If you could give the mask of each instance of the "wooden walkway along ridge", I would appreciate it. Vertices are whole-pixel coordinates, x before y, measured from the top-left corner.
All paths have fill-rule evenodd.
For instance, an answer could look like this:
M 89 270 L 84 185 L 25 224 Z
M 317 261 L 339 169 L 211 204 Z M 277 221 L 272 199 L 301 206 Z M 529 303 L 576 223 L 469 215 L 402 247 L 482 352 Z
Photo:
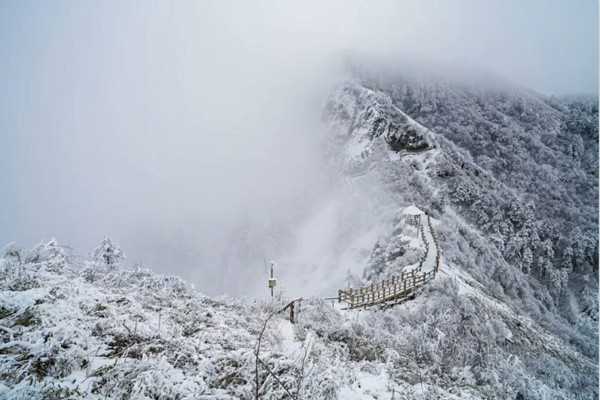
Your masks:
M 347 308 L 351 309 L 364 308 L 375 306 L 380 306 L 384 308 L 401 303 L 415 297 L 417 290 L 435 278 L 440 266 L 440 254 L 436 236 L 433 229 L 429 215 L 421 214 L 417 224 L 426 250 L 417 267 L 407 272 L 403 272 L 399 275 L 365 287 L 342 289 L 338 291 L 338 302 L 347 304 Z M 430 252 L 435 252 L 435 258 L 431 257 Z M 423 223 L 423 219 L 426 219 L 426 224 Z M 432 239 L 427 239 L 428 235 Z

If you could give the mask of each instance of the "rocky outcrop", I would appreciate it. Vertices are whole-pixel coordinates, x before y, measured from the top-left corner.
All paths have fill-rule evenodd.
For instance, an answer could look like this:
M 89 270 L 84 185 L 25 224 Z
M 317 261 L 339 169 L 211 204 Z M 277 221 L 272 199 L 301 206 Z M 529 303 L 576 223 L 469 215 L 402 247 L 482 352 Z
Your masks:
M 349 169 L 362 166 L 368 163 L 377 145 L 383 143 L 388 150 L 393 153 L 418 152 L 436 147 L 433 133 L 428 129 L 414 120 L 394 105 L 390 96 L 382 92 L 371 89 L 354 82 L 347 82 L 339 87 L 332 95 L 327 103 L 325 112 L 327 121 L 336 135 L 342 148 L 341 152 L 345 166 Z

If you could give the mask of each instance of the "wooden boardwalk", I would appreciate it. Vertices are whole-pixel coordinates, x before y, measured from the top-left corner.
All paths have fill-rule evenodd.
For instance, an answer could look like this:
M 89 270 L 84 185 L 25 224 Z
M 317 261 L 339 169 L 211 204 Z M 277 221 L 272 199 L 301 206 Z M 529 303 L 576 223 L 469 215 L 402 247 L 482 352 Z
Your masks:
M 420 214 L 418 219 L 413 216 L 407 216 L 407 222 L 417 226 L 426 250 L 418 265 L 413 269 L 407 272 L 403 272 L 399 275 L 365 287 L 343 289 L 338 291 L 338 302 L 346 304 L 348 309 L 366 308 L 376 306 L 386 308 L 401 303 L 414 297 L 419 289 L 435 278 L 440 266 L 440 253 L 436 237 L 429 216 L 425 214 Z

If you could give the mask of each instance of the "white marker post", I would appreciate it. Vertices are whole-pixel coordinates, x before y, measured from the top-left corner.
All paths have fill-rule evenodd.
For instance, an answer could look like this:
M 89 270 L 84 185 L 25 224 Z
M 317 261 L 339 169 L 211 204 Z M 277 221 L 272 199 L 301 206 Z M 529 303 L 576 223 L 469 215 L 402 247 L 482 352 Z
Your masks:
M 274 289 L 276 286 L 276 280 L 274 277 L 274 264 L 275 264 L 272 260 L 270 264 L 271 265 L 270 272 L 270 277 L 268 281 L 268 288 L 270 288 L 271 293 L 271 297 L 274 297 Z

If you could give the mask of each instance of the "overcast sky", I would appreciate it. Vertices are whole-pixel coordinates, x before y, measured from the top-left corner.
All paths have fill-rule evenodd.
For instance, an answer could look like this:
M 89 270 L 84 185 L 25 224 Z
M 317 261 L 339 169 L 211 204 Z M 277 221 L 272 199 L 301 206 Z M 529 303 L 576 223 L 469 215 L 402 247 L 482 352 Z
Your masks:
M 27 247 L 52 236 L 86 254 L 107 233 L 121 243 L 131 262 L 142 260 L 158 269 L 191 277 L 207 290 L 210 285 L 202 280 L 203 272 L 219 273 L 217 249 L 226 247 L 231 230 L 240 224 L 266 234 L 265 223 L 286 224 L 307 212 L 331 186 L 320 156 L 319 109 L 330 86 L 343 76 L 345 58 L 357 53 L 392 59 L 410 57 L 428 61 L 430 69 L 440 65 L 482 68 L 545 94 L 598 93 L 598 4 L 594 0 L 432 1 L 305 1 L 301 2 L 165 1 L 0 1 L 0 245 L 13 241 Z

